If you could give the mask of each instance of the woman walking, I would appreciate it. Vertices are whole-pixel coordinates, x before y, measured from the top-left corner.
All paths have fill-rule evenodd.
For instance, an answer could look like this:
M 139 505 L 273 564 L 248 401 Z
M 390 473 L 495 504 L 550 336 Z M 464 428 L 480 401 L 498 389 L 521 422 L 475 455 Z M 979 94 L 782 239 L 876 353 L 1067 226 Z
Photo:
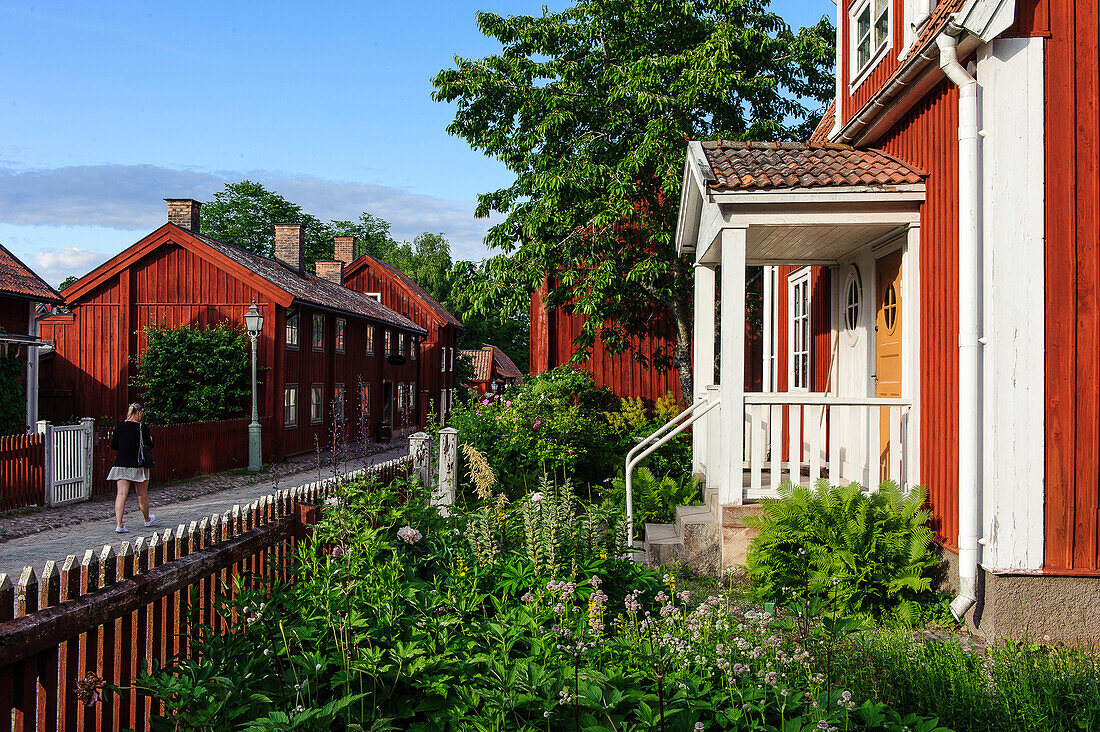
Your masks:
M 116 460 L 106 479 L 117 481 L 117 493 L 115 503 L 116 533 L 127 533 L 123 518 L 127 498 L 131 484 L 136 488 L 139 508 L 144 518 L 144 527 L 151 527 L 156 519 L 155 514 L 149 514 L 148 485 L 152 463 L 152 438 L 148 429 L 141 421 L 143 410 L 139 403 L 131 403 L 128 408 L 126 420 L 117 425 L 113 432 L 111 446 L 116 452 Z

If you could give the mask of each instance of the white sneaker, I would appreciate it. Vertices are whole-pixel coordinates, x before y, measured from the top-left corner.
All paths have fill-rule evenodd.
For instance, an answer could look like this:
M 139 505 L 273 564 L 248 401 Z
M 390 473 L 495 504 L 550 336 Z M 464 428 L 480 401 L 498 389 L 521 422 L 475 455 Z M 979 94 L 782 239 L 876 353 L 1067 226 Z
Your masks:
M 151 513 L 149 516 L 149 520 L 144 522 L 144 525 L 146 528 L 151 527 L 155 524 L 156 520 L 156 515 Z
M 120 527 L 116 526 L 115 531 L 117 533 L 121 534 L 125 533 L 129 533 L 129 529 L 124 526 Z

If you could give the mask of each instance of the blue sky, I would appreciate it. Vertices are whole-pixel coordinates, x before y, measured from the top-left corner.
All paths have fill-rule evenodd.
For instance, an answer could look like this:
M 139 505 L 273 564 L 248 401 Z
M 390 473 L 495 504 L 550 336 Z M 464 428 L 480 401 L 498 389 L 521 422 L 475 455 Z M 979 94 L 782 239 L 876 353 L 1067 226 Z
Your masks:
M 0 241 L 55 284 L 68 274 L 81 274 L 165 221 L 163 197 L 186 196 L 206 199 L 226 182 L 248 177 L 261 181 L 322 218 L 351 218 L 364 209 L 391 221 L 399 239 L 425 231 L 443 231 L 451 240 L 456 258 L 481 258 L 485 223 L 472 218 L 474 195 L 509 183 L 506 169 L 445 133 L 453 110 L 430 100 L 432 76 L 458 56 L 480 57 L 498 49 L 473 26 L 475 9 L 511 14 L 539 12 L 543 3 L 512 0 L 409 1 L 405 2 L 255 2 L 0 4 L 0 26 L 5 30 L 0 62 Z M 831 0 L 773 0 L 773 7 L 796 26 L 836 13 Z

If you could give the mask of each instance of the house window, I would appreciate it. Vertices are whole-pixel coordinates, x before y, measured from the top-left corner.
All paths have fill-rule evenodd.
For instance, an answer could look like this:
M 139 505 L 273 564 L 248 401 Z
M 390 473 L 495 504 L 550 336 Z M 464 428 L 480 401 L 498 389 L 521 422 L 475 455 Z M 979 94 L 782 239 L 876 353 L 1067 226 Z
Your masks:
M 287 348 L 293 349 L 297 349 L 299 344 L 299 313 L 296 311 L 287 315 L 285 326 L 285 339 Z
M 285 386 L 284 399 L 284 426 L 287 428 L 295 428 L 298 423 L 298 386 L 295 384 L 288 384 Z
M 844 314 L 846 327 L 853 335 L 857 330 L 859 326 L 861 311 L 861 302 L 862 294 L 860 281 L 857 273 L 853 271 L 848 278 L 845 294 Z
M 345 337 L 346 321 L 343 319 L 337 319 L 335 322 L 335 348 L 336 352 L 343 353 L 345 349 Z
M 419 342 L 417 338 L 413 337 L 410 344 L 410 359 L 414 361 L 417 360 L 418 353 L 419 347 Z
M 360 387 L 361 412 L 364 417 L 369 416 L 370 412 L 370 388 L 369 384 L 362 384 Z
M 385 356 L 389 357 L 393 354 L 392 347 L 392 330 L 386 329 L 384 333 L 384 352 Z
M 442 346 L 441 351 L 441 372 L 445 372 L 447 369 L 447 348 Z
M 312 347 L 314 351 L 323 351 L 324 347 L 324 315 L 314 314 L 312 320 Z
M 345 412 L 345 384 L 336 384 L 334 390 L 333 411 L 335 420 L 341 422 L 344 420 Z
M 809 274 L 809 268 L 802 273 L 789 279 L 789 303 L 790 321 L 789 340 L 790 348 L 789 371 L 789 388 L 793 390 L 808 390 L 810 386 L 810 304 L 811 300 Z
M 898 310 L 898 298 L 894 283 L 890 283 L 884 293 L 882 306 L 884 323 L 887 331 L 892 333 L 895 329 Z
M 398 353 L 401 357 L 406 355 L 406 334 L 403 332 L 399 333 L 398 340 Z
M 375 351 L 374 339 L 375 337 L 375 330 L 373 325 L 366 325 L 366 355 L 373 355 Z
M 879 58 L 882 52 L 888 45 L 890 38 L 890 16 L 891 0 L 863 0 L 854 5 L 849 24 L 852 47 L 852 69 L 851 78 L 857 83 L 869 68 L 871 64 Z
M 405 384 L 398 384 L 397 393 L 397 410 L 399 414 L 404 412 L 405 406 Z
M 311 387 L 311 422 L 314 424 L 319 424 L 323 422 L 324 399 L 324 388 L 322 384 L 313 384 Z

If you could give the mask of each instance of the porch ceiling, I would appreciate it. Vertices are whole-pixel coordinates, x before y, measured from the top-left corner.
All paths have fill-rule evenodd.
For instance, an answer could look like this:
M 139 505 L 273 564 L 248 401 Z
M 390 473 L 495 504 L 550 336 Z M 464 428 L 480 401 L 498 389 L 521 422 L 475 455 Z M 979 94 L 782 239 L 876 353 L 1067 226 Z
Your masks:
M 828 224 L 824 225 L 777 225 L 749 226 L 747 232 L 747 265 L 776 264 L 794 265 L 799 264 L 828 264 L 833 263 L 866 244 L 888 238 L 891 233 L 902 234 L 906 229 L 895 224 Z

